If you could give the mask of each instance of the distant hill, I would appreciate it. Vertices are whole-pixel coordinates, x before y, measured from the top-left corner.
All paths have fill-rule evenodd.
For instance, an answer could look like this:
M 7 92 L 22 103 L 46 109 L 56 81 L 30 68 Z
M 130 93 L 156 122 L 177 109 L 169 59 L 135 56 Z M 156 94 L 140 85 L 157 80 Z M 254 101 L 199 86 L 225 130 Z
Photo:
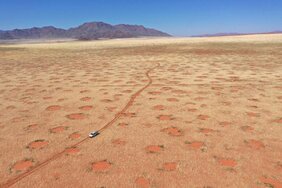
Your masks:
M 65 30 L 65 29 L 56 28 L 52 26 L 48 26 L 39 28 L 37 27 L 26 29 L 17 29 L 6 31 L 0 31 L 0 39 L 4 40 L 19 39 L 44 39 L 71 38 L 85 40 L 89 40 L 103 38 L 127 38 L 147 36 L 162 36 L 160 37 L 170 36 L 169 34 L 153 29 L 149 28 L 139 25 L 127 25 L 123 24 L 117 25 L 111 25 L 106 23 L 100 22 L 88 22 L 76 27 Z
M 249 35 L 264 34 L 279 34 L 281 33 L 282 35 L 282 31 L 275 31 L 271 32 L 257 33 L 221 33 L 211 34 L 195 35 L 191 37 L 210 37 L 225 36 L 234 36 L 245 35 Z

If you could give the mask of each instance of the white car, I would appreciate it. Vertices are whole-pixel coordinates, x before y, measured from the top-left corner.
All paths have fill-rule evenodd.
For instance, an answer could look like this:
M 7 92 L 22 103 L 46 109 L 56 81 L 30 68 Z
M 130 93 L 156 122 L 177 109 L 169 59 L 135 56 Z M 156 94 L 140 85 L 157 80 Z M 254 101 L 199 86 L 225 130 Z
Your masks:
M 93 138 L 99 135 L 100 133 L 97 131 L 93 131 L 95 132 L 91 132 L 89 135 L 90 138 Z

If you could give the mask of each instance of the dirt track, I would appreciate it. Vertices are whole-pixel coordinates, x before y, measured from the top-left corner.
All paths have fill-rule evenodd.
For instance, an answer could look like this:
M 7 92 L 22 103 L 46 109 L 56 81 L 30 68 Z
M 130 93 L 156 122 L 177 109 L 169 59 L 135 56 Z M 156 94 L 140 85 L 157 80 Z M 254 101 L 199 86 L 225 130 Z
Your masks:
M 28 44 L 0 46 L 0 125 L 1 135 L 0 174 L 2 186 L 27 187 L 139 187 L 281 187 L 282 161 L 282 126 L 282 60 L 282 35 L 258 36 L 225 37 L 201 39 L 133 39 L 93 42 L 73 42 L 53 44 Z M 92 140 L 87 138 L 88 132 L 101 129 L 105 125 L 106 129 L 102 129 L 102 134 Z

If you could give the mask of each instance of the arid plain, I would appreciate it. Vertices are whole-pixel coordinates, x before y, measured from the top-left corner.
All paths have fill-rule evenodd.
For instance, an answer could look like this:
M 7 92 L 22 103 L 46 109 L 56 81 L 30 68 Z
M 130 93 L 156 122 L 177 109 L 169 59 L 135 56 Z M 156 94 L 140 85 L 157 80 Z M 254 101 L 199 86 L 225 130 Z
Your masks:
M 81 42 L 74 41 L 53 43 L 23 44 L 0 44 L 0 187 L 195 187 L 199 188 L 218 187 L 282 187 L 282 35 L 250 35 L 248 36 L 198 38 L 128 39 Z M 88 138 L 88 133 L 102 129 L 101 134 L 94 138 Z

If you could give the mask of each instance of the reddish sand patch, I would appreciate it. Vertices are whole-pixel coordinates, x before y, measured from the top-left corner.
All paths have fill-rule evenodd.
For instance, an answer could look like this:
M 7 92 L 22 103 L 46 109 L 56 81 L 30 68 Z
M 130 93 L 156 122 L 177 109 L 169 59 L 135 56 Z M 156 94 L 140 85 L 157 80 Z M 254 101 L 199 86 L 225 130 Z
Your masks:
M 207 99 L 206 97 L 197 97 L 193 99 L 196 101 L 201 101 Z
M 166 108 L 162 105 L 157 105 L 152 108 L 155 110 L 164 110 Z
M 186 142 L 186 144 L 187 144 L 189 148 L 196 149 L 198 149 L 204 146 L 204 143 L 200 141 L 195 141 L 191 142 Z
M 163 169 L 166 171 L 172 171 L 176 170 L 177 166 L 177 163 L 173 162 L 168 162 L 163 164 Z
M 175 119 L 171 116 L 173 115 L 161 115 L 157 117 L 158 119 L 162 121 L 172 120 Z
M 156 153 L 160 152 L 163 148 L 163 146 L 155 145 L 150 145 L 146 147 L 145 150 L 150 153 Z
M 201 104 L 200 108 L 201 107 L 204 108 L 208 106 L 205 104 Z
M 123 127 L 123 128 L 128 126 L 128 124 L 126 123 L 119 123 L 118 125 L 119 127 Z
M 282 182 L 277 180 L 278 179 L 275 179 L 267 177 L 261 177 L 260 180 L 261 182 L 270 187 L 277 188 L 282 188 Z
M 61 110 L 62 107 L 58 105 L 54 105 L 47 107 L 46 110 L 49 111 L 56 111 Z
M 190 108 L 188 109 L 187 110 L 187 111 L 192 112 L 196 112 L 198 110 L 194 108 Z
M 56 180 L 60 179 L 61 175 L 59 173 L 55 173 L 53 174 L 52 175 L 55 180 Z
M 229 106 L 233 103 L 229 102 L 222 102 L 222 104 L 226 106 Z
M 95 171 L 106 171 L 111 167 L 111 163 L 109 163 L 109 162 L 105 160 L 103 161 L 96 162 L 92 164 L 92 170 Z
M 93 106 L 82 106 L 80 107 L 79 108 L 79 109 L 83 110 L 87 110 L 85 111 L 93 109 Z
M 171 128 L 166 128 L 161 131 L 168 133 L 166 134 L 168 134 L 172 136 L 181 136 L 182 134 L 182 133 L 178 128 L 174 127 L 169 127 Z
M 41 149 L 47 146 L 48 145 L 48 141 L 42 140 L 38 140 L 34 141 L 28 144 L 28 148 L 31 149 Z
M 58 133 L 62 132 L 67 128 L 63 126 L 57 126 L 59 127 L 55 127 L 51 129 L 50 130 L 51 133 Z
M 65 149 L 65 153 L 70 155 L 71 154 L 75 154 L 79 153 L 80 150 L 79 149 L 75 147 L 73 147 Z
M 148 92 L 149 94 L 154 95 L 160 95 L 162 93 L 158 91 L 154 91 L 152 92 Z
M 91 91 L 89 90 L 84 90 L 80 91 L 80 93 L 86 93 Z
M 254 130 L 254 128 L 250 126 L 242 126 L 241 129 L 242 130 L 246 132 L 250 132 Z
M 107 110 L 111 112 L 112 112 L 116 109 L 118 108 L 116 107 L 107 107 Z
M 44 100 L 48 100 L 54 98 L 52 97 L 43 97 Z
M 167 101 L 172 102 L 178 102 L 179 100 L 175 98 L 167 98 Z
M 13 166 L 13 170 L 18 171 L 25 171 L 32 167 L 33 163 L 32 160 L 24 160 L 22 161 L 16 162 Z
M 172 93 L 181 94 L 185 94 L 187 92 L 183 90 L 173 90 Z
M 280 118 L 275 120 L 272 122 L 278 123 L 282 123 L 282 118 Z
M 258 113 L 251 112 L 247 112 L 247 115 L 250 117 L 260 117 L 260 114 Z
M 125 117 L 130 117 L 128 118 L 134 117 L 137 115 L 134 113 L 123 113 L 122 115 Z
M 205 134 L 214 132 L 214 130 L 213 129 L 205 128 L 200 128 L 200 132 L 202 133 L 206 133 Z
M 122 91 L 122 93 L 131 93 L 133 91 L 131 90 L 126 90 Z
M 250 101 L 258 102 L 260 100 L 258 99 L 252 98 L 254 99 L 247 99 Z
M 218 161 L 220 165 L 228 167 L 234 167 L 238 164 L 237 163 L 235 160 L 231 159 L 221 159 Z
M 7 110 L 11 110 L 17 108 L 14 106 L 7 106 L 6 108 Z
M 102 99 L 101 102 L 109 103 L 113 101 L 109 99 Z
M 69 137 L 71 139 L 77 139 L 81 137 L 81 135 L 77 132 L 70 134 Z
M 223 127 L 227 127 L 231 125 L 233 123 L 230 122 L 225 121 L 218 123 Z
M 162 87 L 161 90 L 168 91 L 166 90 L 171 90 L 173 88 L 169 87 Z
M 208 115 L 198 115 L 198 117 L 197 118 L 201 120 L 206 120 L 210 118 Z
M 32 125 L 28 125 L 26 129 L 29 130 L 33 130 L 37 128 L 38 128 L 39 125 L 37 124 L 30 124 Z
M 265 146 L 262 142 L 257 140 L 252 139 L 248 141 L 247 140 L 247 144 L 250 148 L 258 150 L 258 149 L 265 148 Z
M 68 119 L 75 120 L 81 120 L 86 118 L 87 116 L 85 114 L 81 113 L 72 113 L 74 114 L 70 114 L 66 116 Z
M 150 181 L 147 179 L 143 177 L 138 177 L 135 181 L 135 182 L 137 186 L 137 187 L 144 188 L 148 188 L 150 185 Z
M 281 162 L 277 162 L 276 165 L 276 169 L 277 169 L 282 172 L 282 163 Z
M 61 102 L 67 100 L 66 98 L 61 98 L 56 101 Z
M 111 141 L 113 142 L 112 143 L 115 145 L 125 145 L 126 143 L 127 142 L 121 139 L 115 139 Z
M 91 99 L 91 97 L 84 97 L 79 100 L 83 101 L 90 101 Z

